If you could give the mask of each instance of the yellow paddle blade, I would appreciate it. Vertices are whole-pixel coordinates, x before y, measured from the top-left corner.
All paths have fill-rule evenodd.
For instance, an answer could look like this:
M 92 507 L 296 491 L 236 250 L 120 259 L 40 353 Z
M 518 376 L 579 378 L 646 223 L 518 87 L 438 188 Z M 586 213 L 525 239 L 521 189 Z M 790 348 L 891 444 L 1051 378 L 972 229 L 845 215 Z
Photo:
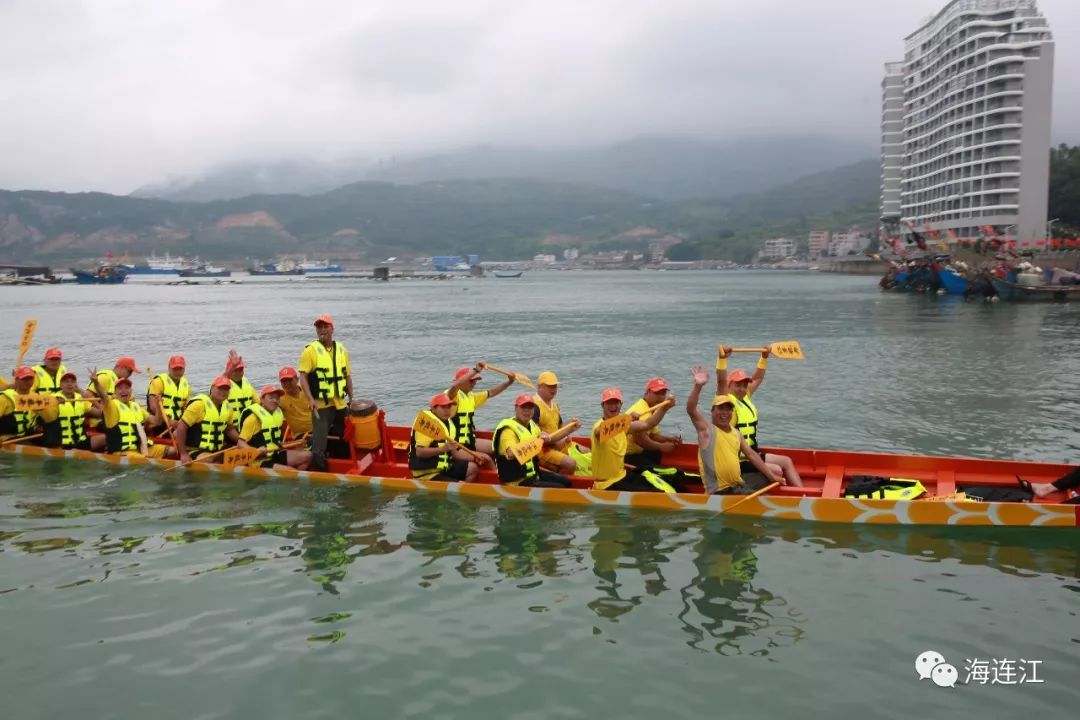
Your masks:
M 35 412 L 59 405 L 60 398 L 54 395 L 35 393 L 30 393 L 25 395 L 16 394 L 15 399 L 15 409 L 20 412 L 33 411 Z
M 427 436 L 434 440 L 441 441 L 448 439 L 446 428 L 438 421 L 425 412 L 421 411 L 416 417 L 412 425 L 414 431 Z
M 618 435 L 625 433 L 629 428 L 633 421 L 629 414 L 620 414 L 620 415 L 604 420 L 598 428 L 598 437 L 600 442 L 604 442 Z
M 540 453 L 543 447 L 543 440 L 538 437 L 515 445 L 510 448 L 510 452 L 519 463 L 525 464 Z
M 37 323 L 36 319 L 30 319 L 25 323 L 19 348 L 20 362 L 23 355 L 24 356 L 30 347 L 36 328 Z
M 769 347 L 772 356 L 779 359 L 796 360 L 801 360 L 805 359 L 800 345 L 796 340 L 771 343 Z
M 246 447 L 248 448 L 231 448 L 225 452 L 223 456 L 222 465 L 227 468 L 239 465 L 248 465 L 260 456 L 260 448 Z

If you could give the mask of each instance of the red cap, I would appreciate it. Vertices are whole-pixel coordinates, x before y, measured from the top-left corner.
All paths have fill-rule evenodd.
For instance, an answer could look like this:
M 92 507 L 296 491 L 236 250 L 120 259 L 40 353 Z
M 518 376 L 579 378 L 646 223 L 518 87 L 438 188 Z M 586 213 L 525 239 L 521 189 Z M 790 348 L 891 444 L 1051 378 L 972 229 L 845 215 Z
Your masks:
M 519 394 L 515 400 L 515 407 L 526 405 L 535 405 L 536 401 L 531 393 L 523 393 Z
M 296 369 L 289 366 L 280 368 L 282 369 L 279 372 L 279 380 L 289 379 L 290 378 L 294 379 L 298 379 L 298 373 Z
M 54 359 L 62 359 L 62 353 L 60 349 L 56 348 L 50 348 L 45 351 L 44 358 L 45 360 Z
M 736 369 L 730 373 L 727 379 L 728 383 L 735 383 L 743 381 L 750 380 L 751 376 L 741 369 Z
M 125 356 L 126 357 L 119 357 L 115 364 L 116 367 L 125 368 L 129 370 L 133 373 L 142 373 L 137 367 L 134 358 Z
M 601 402 L 602 404 L 610 400 L 617 400 L 622 401 L 623 397 L 621 392 L 618 388 L 612 387 L 604 389 L 601 395 Z
M 231 388 L 232 382 L 230 379 L 225 376 L 219 376 L 212 382 L 212 387 L 227 387 Z
M 429 408 L 434 408 L 438 406 L 448 405 L 452 405 L 453 402 L 446 393 L 441 393 L 432 397 L 429 403 Z
M 456 372 L 454 377 L 455 381 L 473 373 L 477 379 L 482 375 L 470 367 L 462 367 Z
M 121 377 L 123 378 L 118 378 L 114 386 L 114 387 L 118 387 L 123 384 L 132 385 L 131 379 L 127 377 Z
M 15 370 L 14 376 L 16 380 L 36 377 L 36 373 L 31 367 L 25 366 L 21 366 Z
M 66 371 L 66 372 L 62 374 L 60 379 L 63 380 L 69 377 L 77 380 L 77 376 L 75 372 L 70 371 Z
M 332 327 L 334 326 L 334 322 L 330 314 L 324 314 L 319 316 L 315 319 L 314 324 L 317 325 L 321 323 L 329 325 Z
M 669 387 L 665 380 L 661 377 L 654 377 L 647 382 L 646 387 L 646 391 L 653 392 L 663 392 L 669 390 Z
M 280 387 L 272 385 L 266 385 L 261 389 L 260 394 L 260 398 L 268 394 L 276 394 L 280 395 L 283 391 Z
M 180 368 L 186 368 L 186 362 L 185 358 L 181 355 L 174 355 L 169 358 L 168 363 L 168 368 L 170 369 L 179 367 Z

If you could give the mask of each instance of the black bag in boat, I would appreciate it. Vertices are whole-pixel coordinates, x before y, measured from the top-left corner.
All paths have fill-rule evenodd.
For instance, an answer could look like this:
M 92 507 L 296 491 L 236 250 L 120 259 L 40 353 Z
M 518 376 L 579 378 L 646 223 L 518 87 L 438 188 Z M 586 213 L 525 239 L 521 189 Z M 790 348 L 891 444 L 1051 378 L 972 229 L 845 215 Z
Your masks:
M 853 476 L 847 483 L 842 494 L 845 497 L 909 500 L 914 499 L 925 493 L 925 489 L 919 481 L 905 478 L 870 476 Z
M 962 487 L 958 486 L 958 490 L 963 491 L 969 499 L 987 502 L 1031 502 L 1034 494 L 1018 487 L 980 486 L 972 486 Z

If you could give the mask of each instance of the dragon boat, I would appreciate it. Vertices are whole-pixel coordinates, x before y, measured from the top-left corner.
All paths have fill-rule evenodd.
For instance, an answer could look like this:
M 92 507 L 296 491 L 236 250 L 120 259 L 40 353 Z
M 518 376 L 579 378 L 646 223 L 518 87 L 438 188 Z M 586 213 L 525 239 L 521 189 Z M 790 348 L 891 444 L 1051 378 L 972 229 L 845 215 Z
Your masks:
M 412 479 L 407 462 L 410 427 L 387 425 L 383 409 L 363 429 L 350 418 L 346 426 L 350 457 L 329 459 L 328 471 L 322 472 L 194 462 L 180 470 L 224 476 L 312 483 L 363 485 L 397 491 L 415 491 L 495 501 L 516 501 L 574 506 L 614 506 L 639 509 L 748 516 L 786 520 L 865 524 L 1050 527 L 1077 527 L 1080 523 L 1080 505 L 1066 504 L 1064 492 L 1030 502 L 986 502 L 956 494 L 964 488 L 981 487 L 1017 488 L 1017 477 L 1033 482 L 1050 482 L 1072 469 L 1070 465 L 1055 463 L 771 447 L 766 451 L 789 455 L 803 478 L 804 487 L 779 486 L 757 496 L 706 495 L 702 491 L 682 493 L 607 491 L 591 490 L 591 478 L 573 477 L 573 488 L 533 488 L 500 484 L 494 471 L 482 470 L 476 482 L 464 483 Z M 1 448 L 22 457 L 57 458 L 122 465 L 148 465 L 165 470 L 179 465 L 178 461 L 75 450 L 55 449 L 16 443 Z M 874 499 L 843 496 L 851 479 L 863 476 L 898 477 L 921 482 L 927 495 L 913 500 Z M 663 464 L 697 472 L 697 445 L 685 443 L 663 458 Z M 589 437 L 577 437 L 575 441 L 588 448 Z

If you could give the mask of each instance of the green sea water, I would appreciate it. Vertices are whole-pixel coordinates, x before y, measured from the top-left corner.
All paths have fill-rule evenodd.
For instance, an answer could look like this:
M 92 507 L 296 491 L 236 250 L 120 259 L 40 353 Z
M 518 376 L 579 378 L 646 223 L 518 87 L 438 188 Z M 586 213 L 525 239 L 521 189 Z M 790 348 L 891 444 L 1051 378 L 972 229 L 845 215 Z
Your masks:
M 1064 716 L 1080 703 L 1076 679 L 1080 646 L 1080 544 L 1071 530 L 862 527 L 473 501 L 351 487 L 215 479 L 2 454 L 0 458 L 0 683 L 4 718 L 313 718 L 351 716 L 375 718 L 824 717 Z M 273 381 L 281 364 L 295 364 L 316 315 L 329 311 L 352 354 L 358 394 L 376 402 L 403 423 L 462 366 L 482 359 L 531 374 L 550 368 L 560 374 L 563 415 L 595 420 L 601 388 L 614 384 L 634 398 L 652 375 L 666 376 L 681 399 L 689 388 L 689 365 L 710 364 L 716 345 L 799 339 L 807 361 L 773 362 L 759 396 L 765 444 L 1078 461 L 1080 436 L 1075 429 L 1080 307 L 985 304 L 879 294 L 872 278 L 764 272 L 528 273 L 519 280 L 401 281 L 272 280 L 187 288 L 140 281 L 117 287 L 4 288 L 0 296 L 0 337 L 8 337 L 12 363 L 24 319 L 39 320 L 31 361 L 55 344 L 80 376 L 126 353 L 158 371 L 171 353 L 184 352 L 196 389 L 221 372 L 229 347 L 240 351 L 255 385 Z M 1021 661 L 1043 682 L 964 684 L 973 661 Z M 939 687 L 915 674 L 914 659 L 925 650 L 939 651 L 960 673 L 956 688 Z M 510 392 L 480 410 L 481 427 L 509 414 Z M 674 411 L 664 423 L 689 435 L 690 423 Z

